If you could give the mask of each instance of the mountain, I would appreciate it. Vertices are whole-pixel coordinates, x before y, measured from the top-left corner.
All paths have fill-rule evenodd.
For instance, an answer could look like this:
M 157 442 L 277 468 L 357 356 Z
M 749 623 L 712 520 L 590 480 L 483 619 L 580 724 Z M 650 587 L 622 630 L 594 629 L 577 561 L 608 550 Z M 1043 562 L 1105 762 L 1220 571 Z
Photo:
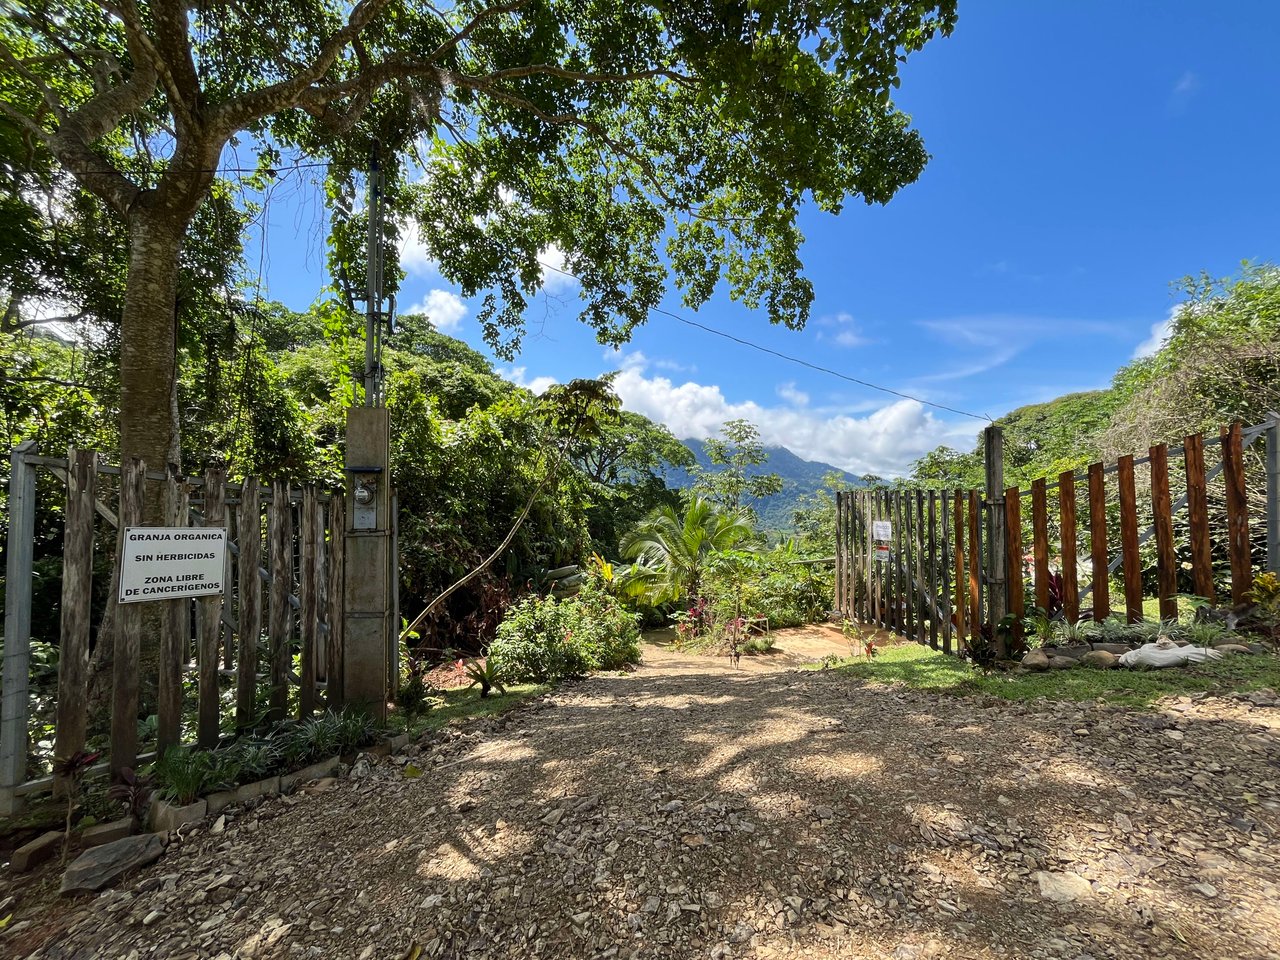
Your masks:
M 827 463 L 805 460 L 783 446 L 765 446 L 768 461 L 747 471 L 749 475 L 776 473 L 782 478 L 783 488 L 779 494 L 752 502 L 764 530 L 785 531 L 792 529 L 792 513 L 802 497 L 813 494 L 823 487 L 823 478 L 832 473 L 838 474 L 842 482 L 850 487 L 862 486 L 861 480 L 851 474 Z M 692 487 L 694 479 L 689 472 L 679 469 L 672 469 L 667 472 L 667 482 L 670 487 L 684 489 Z M 700 466 L 707 467 L 711 465 L 702 440 L 683 440 L 684 445 L 689 448 Z

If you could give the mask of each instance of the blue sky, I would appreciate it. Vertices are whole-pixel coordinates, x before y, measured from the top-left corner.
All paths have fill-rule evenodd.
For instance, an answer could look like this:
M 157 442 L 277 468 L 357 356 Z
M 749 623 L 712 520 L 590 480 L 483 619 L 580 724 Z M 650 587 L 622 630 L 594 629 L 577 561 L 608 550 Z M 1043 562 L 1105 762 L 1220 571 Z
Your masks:
M 933 157 L 922 177 L 883 208 L 852 201 L 838 218 L 806 210 L 803 258 L 816 292 L 812 322 L 804 332 L 787 331 L 718 295 L 695 319 L 787 353 L 950 406 L 994 416 L 1068 392 L 1105 386 L 1116 369 L 1155 342 L 1177 299 L 1169 284 L 1188 273 L 1232 274 L 1243 259 L 1280 260 L 1280 127 L 1275 118 L 1280 98 L 1280 4 L 1269 2 L 1019 2 L 962 0 L 956 34 L 934 42 L 906 65 L 897 101 L 914 119 Z M 620 354 L 607 353 L 578 321 L 574 283 L 549 272 L 543 294 L 529 311 L 530 333 L 516 363 L 497 364 L 507 377 L 532 386 L 619 369 L 618 388 L 626 406 L 668 424 L 679 436 L 706 436 L 731 416 L 757 422 L 765 440 L 858 473 L 896 474 L 938 442 L 969 447 L 982 424 L 820 375 L 655 315 Z M 304 309 L 324 282 L 322 217 L 316 197 L 291 190 L 271 205 L 264 262 L 267 294 Z M 473 311 L 410 244 L 400 308 L 423 305 L 446 331 L 484 349 Z M 691 317 L 673 290 L 665 306 Z

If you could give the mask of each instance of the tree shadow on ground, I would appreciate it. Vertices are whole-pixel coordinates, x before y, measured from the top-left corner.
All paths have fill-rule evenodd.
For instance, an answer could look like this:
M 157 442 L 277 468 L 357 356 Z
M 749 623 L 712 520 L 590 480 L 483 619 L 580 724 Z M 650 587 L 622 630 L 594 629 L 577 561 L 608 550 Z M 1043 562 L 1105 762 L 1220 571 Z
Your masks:
M 163 956 L 237 954 L 280 917 L 303 956 L 357 956 L 367 941 L 379 956 L 399 956 L 419 944 L 423 957 L 995 957 L 1279 957 L 1271 840 L 1280 824 L 1280 741 L 1256 722 L 1275 713 L 1228 706 L 1163 713 L 1074 704 L 1015 703 L 979 697 L 945 697 L 858 681 L 834 672 L 641 672 L 625 677 L 598 676 L 517 711 L 430 765 L 420 780 L 391 776 L 285 804 L 254 832 L 236 828 L 189 843 L 130 883 L 136 891 L 159 875 L 239 873 L 245 892 L 229 904 L 195 899 L 128 940 Z M 87 923 L 44 947 L 43 957 L 127 956 L 125 944 L 104 947 Z M 1059 904 L 1043 897 L 1036 873 L 1076 876 L 1075 899 Z M 147 895 L 113 915 L 123 925 L 140 921 Z M 91 901 L 74 905 L 64 930 L 103 909 Z

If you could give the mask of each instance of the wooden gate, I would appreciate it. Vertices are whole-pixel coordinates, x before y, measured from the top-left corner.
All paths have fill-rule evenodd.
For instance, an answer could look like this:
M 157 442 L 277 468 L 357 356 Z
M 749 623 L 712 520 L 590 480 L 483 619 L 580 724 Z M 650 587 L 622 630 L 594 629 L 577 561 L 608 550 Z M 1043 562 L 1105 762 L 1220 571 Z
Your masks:
M 1260 425 L 1222 427 L 1218 436 L 1190 435 L 1181 446 L 1154 445 L 1141 457 L 1129 456 L 1034 481 L 1027 491 L 1002 485 L 1002 443 L 998 427 L 987 428 L 987 491 L 892 488 L 844 491 L 837 495 L 836 607 L 844 618 L 886 629 L 949 653 L 965 654 L 981 636 L 999 642 L 996 628 L 1008 612 L 1013 632 L 1033 607 L 1070 622 L 1121 614 L 1130 624 L 1144 619 L 1144 600 L 1157 600 L 1160 620 L 1176 618 L 1178 594 L 1190 594 L 1237 606 L 1247 603 L 1255 569 L 1280 570 L 1280 415 Z M 1208 450 L 1216 454 L 1212 468 L 1205 466 Z M 1265 451 L 1252 446 L 1265 436 Z M 1115 602 L 1112 579 L 1119 572 Z
M 104 749 L 108 760 L 101 768 L 113 773 L 153 758 L 170 745 L 187 742 L 211 748 L 225 735 L 264 720 L 311 715 L 319 706 L 337 707 L 341 692 L 345 503 L 341 493 L 249 478 L 231 485 L 221 467 L 190 477 L 148 470 L 139 459 L 111 467 L 94 451 L 71 449 L 66 459 L 41 456 L 29 442 L 11 452 L 2 713 L 0 717 L 0 815 L 17 811 L 23 796 L 52 789 L 51 760 L 91 747 Z M 142 524 L 145 504 L 162 505 L 166 526 L 225 527 L 229 548 L 222 595 L 141 603 L 116 603 L 121 529 Z M 32 742 L 32 590 L 33 550 L 38 515 L 61 542 L 60 629 L 56 638 L 58 667 L 52 742 Z M 94 617 L 95 558 L 108 561 L 110 588 Z M 155 710 L 139 738 L 141 687 Z M 105 689 L 96 699 L 107 708 L 96 729 L 89 708 L 92 691 Z M 141 657 L 144 630 L 155 657 Z

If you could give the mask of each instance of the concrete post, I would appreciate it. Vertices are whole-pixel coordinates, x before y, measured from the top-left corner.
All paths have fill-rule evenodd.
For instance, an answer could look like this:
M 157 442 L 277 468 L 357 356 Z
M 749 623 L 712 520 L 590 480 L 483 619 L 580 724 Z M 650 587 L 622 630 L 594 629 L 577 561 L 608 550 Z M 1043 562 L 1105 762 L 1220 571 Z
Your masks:
M 390 574 L 393 567 L 388 410 L 380 407 L 349 408 L 347 418 L 346 466 L 345 603 L 345 629 L 343 660 L 343 703 L 366 711 L 381 723 L 386 719 L 386 704 L 395 691 L 388 689 L 392 648 L 397 636 L 392 617 Z
M 4 654 L 0 698 L 0 815 L 11 816 L 20 812 L 22 802 L 15 791 L 25 782 L 28 741 L 30 644 L 32 607 L 32 569 L 34 526 L 36 507 L 35 467 L 26 462 L 26 456 L 36 452 L 35 441 L 25 441 L 12 451 L 9 497 L 10 518 L 7 547 L 6 592 L 4 619 Z

